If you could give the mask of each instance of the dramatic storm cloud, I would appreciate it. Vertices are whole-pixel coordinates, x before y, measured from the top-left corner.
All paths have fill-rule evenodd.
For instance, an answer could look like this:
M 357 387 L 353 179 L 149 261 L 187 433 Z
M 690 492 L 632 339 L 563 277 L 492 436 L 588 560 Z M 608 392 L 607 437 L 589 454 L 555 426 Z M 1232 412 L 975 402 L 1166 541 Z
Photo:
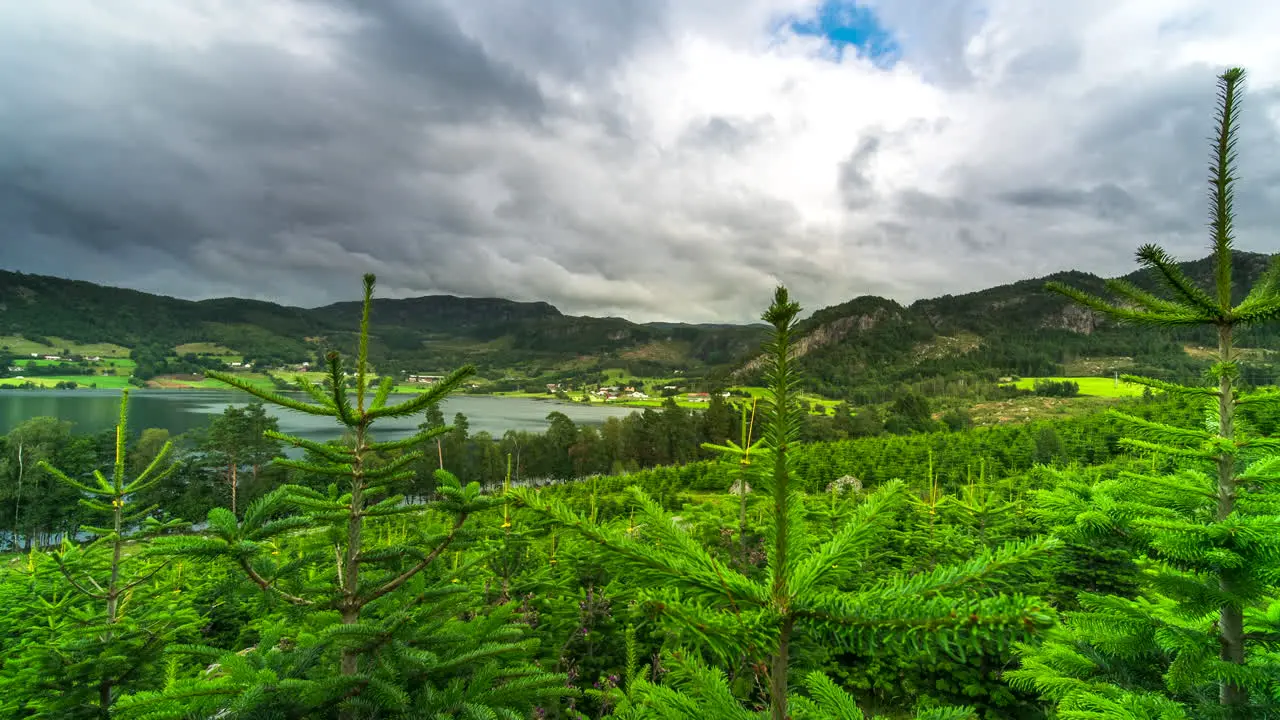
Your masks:
M 1280 54 L 1273 49 L 1280 4 L 1258 0 L 1227 6 L 1206 0 L 1046 3 L 1021 0 L 564 0 L 183 0 L 0 2 L 0 267 L 86 279 L 193 298 L 238 294 L 307 306 L 355 296 L 360 272 L 378 272 L 384 295 L 455 294 L 549 301 L 570 312 L 695 321 L 754 319 L 776 282 L 788 283 L 810 309 L 867 293 L 907 301 L 1075 267 L 1111 275 L 1131 269 L 1133 249 L 1153 240 L 1188 258 L 1204 255 L 1205 179 L 1215 74 L 1231 63 L 1249 68 L 1239 194 L 1241 248 L 1275 250 L 1271 229 L 1280 221 Z

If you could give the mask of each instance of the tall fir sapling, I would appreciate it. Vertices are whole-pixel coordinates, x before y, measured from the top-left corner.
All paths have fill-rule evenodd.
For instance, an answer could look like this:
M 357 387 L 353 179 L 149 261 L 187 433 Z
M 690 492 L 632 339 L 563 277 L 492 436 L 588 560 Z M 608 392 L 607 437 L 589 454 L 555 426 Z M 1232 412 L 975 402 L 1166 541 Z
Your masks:
M 763 519 L 769 552 L 763 579 L 756 580 L 741 574 L 693 541 L 688 533 L 637 487 L 631 490 L 638 511 L 635 523 L 624 527 L 593 522 L 540 493 L 522 488 L 511 493 L 518 501 L 607 549 L 629 572 L 647 609 L 658 615 L 682 645 L 669 655 L 669 686 L 640 681 L 627 694 L 657 718 L 863 718 L 853 699 L 820 673 L 804 674 L 792 669 L 792 644 L 797 640 L 867 651 L 890 644 L 964 657 L 985 647 L 1005 647 L 1050 625 L 1053 617 L 1037 599 L 997 592 L 1041 559 L 1053 540 L 1034 540 L 982 551 L 963 564 L 937 567 L 930 572 L 878 580 L 859 576 L 860 563 L 889 526 L 892 510 L 903 500 L 902 483 L 894 481 L 869 494 L 834 532 L 809 525 L 790 459 L 802 425 L 793 342 L 798 307 L 780 287 L 764 317 L 773 329 L 765 350 L 768 392 L 762 408 L 764 441 L 752 464 L 769 511 Z M 764 714 L 746 709 L 730 689 L 723 672 L 706 666 L 704 657 L 731 666 L 744 659 L 767 677 Z M 926 717 L 966 717 L 968 708 L 929 710 Z M 791 675 L 801 678 L 809 696 L 792 691 Z M 743 447 L 723 446 L 734 459 L 743 456 Z
M 373 388 L 367 348 L 375 277 L 366 274 L 353 389 L 348 389 L 348 369 L 338 352 L 328 354 L 328 380 L 320 386 L 301 376 L 296 380 L 310 402 L 262 389 L 228 373 L 212 372 L 208 375 L 279 407 L 334 420 L 343 432 L 343 443 L 322 443 L 269 430 L 268 436 L 309 452 L 306 459 L 276 459 L 278 465 L 334 480 L 325 490 L 286 484 L 247 506 L 241 521 L 223 507 L 209 512 L 207 535 L 174 541 L 168 549 L 176 554 L 225 560 L 240 569 L 279 613 L 260 623 L 258 644 L 242 652 L 189 645 L 175 649 L 212 662 L 209 671 L 174 679 L 165 690 L 130 698 L 126 717 L 177 718 L 203 713 L 355 718 L 430 717 L 459 714 L 472 717 L 519 717 L 539 699 L 565 694 L 564 677 L 543 672 L 528 661 L 536 644 L 513 621 L 513 604 L 490 608 L 465 621 L 461 617 L 475 609 L 467 587 L 458 581 L 470 568 L 457 564 L 457 552 L 469 542 L 468 520 L 496 502 L 481 495 L 479 483 L 462 484 L 452 472 L 436 469 L 438 501 L 412 505 L 390 489 L 408 478 L 431 440 L 450 429 L 439 425 L 399 440 L 375 441 L 372 427 L 381 419 L 411 417 L 440 402 L 475 371 L 468 365 L 451 373 L 424 392 L 392 405 L 393 378 L 385 376 Z
M 1237 304 L 1232 280 L 1233 206 L 1240 98 L 1245 72 L 1237 67 L 1220 74 L 1209 191 L 1214 276 L 1211 289 L 1202 289 L 1163 249 L 1149 244 L 1138 249 L 1137 260 L 1161 282 L 1168 297 L 1147 292 L 1124 280 L 1109 281 L 1108 288 L 1118 299 L 1112 302 L 1057 283 L 1050 288 L 1099 313 L 1123 323 L 1168 328 L 1208 328 L 1217 336 L 1216 360 L 1208 372 L 1212 385 L 1192 386 L 1127 375 L 1124 380 L 1207 404 L 1203 425 L 1185 428 L 1114 411 L 1135 435 L 1123 441 L 1135 450 L 1177 460 L 1175 473 L 1127 472 L 1098 483 L 1064 482 L 1039 497 L 1041 512 L 1059 524 L 1065 537 L 1083 543 L 1100 536 L 1122 536 L 1145 566 L 1138 598 L 1082 592 L 1080 606 L 1054 641 L 1024 649 L 1024 668 L 1011 676 L 1019 685 L 1036 689 L 1055 702 L 1061 718 L 1130 717 L 1275 717 L 1280 699 L 1280 605 L 1280 491 L 1280 440 L 1259 435 L 1242 420 L 1241 410 L 1280 406 L 1280 393 L 1273 389 L 1244 391 L 1236 343 L 1239 329 L 1280 320 L 1280 257 Z
M 102 524 L 81 526 L 80 533 L 93 539 L 82 544 L 66 537 L 60 548 L 47 556 L 37 551 L 31 553 L 29 577 L 40 599 L 29 632 L 4 653 L 13 652 L 12 661 L 0 675 L 0 709 L 5 716 L 60 719 L 107 718 L 123 694 L 157 686 L 163 649 L 196 626 L 199 618 L 184 600 L 176 574 L 164 574 L 170 562 L 149 552 L 144 540 L 182 525 L 179 521 L 158 519 L 155 506 L 140 507 L 136 502 L 138 495 L 162 482 L 177 466 L 168 461 L 173 444 L 167 442 L 137 477 L 127 478 L 128 407 L 129 391 L 122 392 L 110 477 L 96 469 L 90 477 L 75 478 L 42 459 L 37 465 L 58 481 L 80 493 L 80 505 L 104 520 Z

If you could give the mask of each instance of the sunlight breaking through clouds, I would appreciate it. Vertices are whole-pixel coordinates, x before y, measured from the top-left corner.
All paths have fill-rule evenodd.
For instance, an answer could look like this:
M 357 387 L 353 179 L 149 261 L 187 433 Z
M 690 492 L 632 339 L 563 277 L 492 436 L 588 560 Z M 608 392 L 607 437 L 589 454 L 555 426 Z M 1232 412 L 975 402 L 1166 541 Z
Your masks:
M 1238 225 L 1243 249 L 1269 249 L 1280 189 L 1280 60 L 1268 31 L 1280 21 L 1280 4 L 1251 0 L 1229 10 L 1206 0 L 1139 0 L 1050 4 L 1003 0 L 702 0 L 683 2 L 557 0 L 553 2 L 217 0 L 197 7 L 122 0 L 109 14 L 88 0 L 0 6 L 0 129 L 12 140 L 0 146 L 0 266 L 194 297 L 232 293 L 308 305 L 347 298 L 351 277 L 371 269 L 402 295 L 446 293 L 549 301 L 570 312 L 695 321 L 749 320 L 777 282 L 789 283 L 808 308 L 873 293 L 902 300 L 970 290 L 1068 268 L 1111 274 L 1129 270 L 1132 247 L 1153 240 L 1186 257 L 1203 254 L 1204 164 L 1216 73 L 1229 63 L 1249 66 Z
M 786 22 L 785 29 L 798 35 L 823 37 L 830 46 L 833 58 L 837 61 L 842 60 L 846 50 L 851 50 L 859 56 L 868 58 L 878 66 L 890 68 L 901 59 L 901 49 L 892 32 L 885 28 L 875 11 L 868 7 L 846 0 L 825 0 L 810 16 L 793 18 Z

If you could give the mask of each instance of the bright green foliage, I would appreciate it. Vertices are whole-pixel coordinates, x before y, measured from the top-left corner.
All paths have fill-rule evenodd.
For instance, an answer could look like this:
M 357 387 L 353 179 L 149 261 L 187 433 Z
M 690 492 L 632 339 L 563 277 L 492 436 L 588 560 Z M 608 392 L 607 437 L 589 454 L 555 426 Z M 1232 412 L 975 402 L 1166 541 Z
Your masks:
M 919 698 L 930 698 L 939 702 L 970 705 L 983 718 L 1039 718 L 1038 699 L 1033 693 L 1014 693 L 1001 679 L 1002 671 L 1012 666 L 1012 649 L 988 645 L 961 658 L 907 647 L 838 652 L 825 659 L 820 667 L 863 702 L 869 713 L 912 705 Z M 1022 503 L 1012 498 L 1007 488 L 988 483 L 980 473 L 970 484 L 960 487 L 957 493 L 942 493 L 937 476 L 927 477 L 928 484 L 919 488 L 911 503 L 896 515 L 895 526 L 864 564 L 864 574 L 873 578 L 899 568 L 925 573 L 938 567 L 962 563 L 1005 544 L 1037 533 L 1020 513 Z M 1047 596 L 1055 591 L 1050 579 L 1057 564 L 1046 560 L 1019 580 L 1018 592 Z
M 678 652 L 670 655 L 668 671 L 669 685 L 660 685 L 646 679 L 644 670 L 634 672 L 634 658 L 630 655 L 624 688 L 613 688 L 597 693 L 616 706 L 608 717 L 616 720 L 701 720 L 708 717 L 717 720 L 769 720 L 771 712 L 747 710 L 729 690 L 728 680 L 723 671 L 708 666 L 696 656 Z M 792 693 L 788 703 L 791 720 L 866 720 L 867 716 L 852 696 L 821 672 L 813 671 L 803 676 L 802 684 L 805 694 Z M 922 707 L 913 715 L 918 720 L 970 720 L 973 711 L 963 707 Z M 881 720 L 883 716 L 875 715 L 871 720 Z
M 279 465 L 334 480 L 325 490 L 287 484 L 249 505 L 241 520 L 223 507 L 209 512 L 207 535 L 173 541 L 166 549 L 183 556 L 221 559 L 235 565 L 264 593 L 266 606 L 280 609 L 284 617 L 261 629 L 257 645 L 240 652 L 189 646 L 174 649 L 215 663 L 194 675 L 175 676 L 164 691 L 137 695 L 123 706 L 130 718 L 176 718 L 225 711 L 236 717 L 381 718 L 468 714 L 473 717 L 518 717 L 538 699 L 564 693 L 563 680 L 519 659 L 531 655 L 533 644 L 510 623 L 511 608 L 504 607 L 466 621 L 458 619 L 468 607 L 468 596 L 458 577 L 468 568 L 442 567 L 446 551 L 459 550 L 468 539 L 467 519 L 492 505 L 474 481 L 464 486 L 452 473 L 437 470 L 439 500 L 429 505 L 410 505 L 389 489 L 410 476 L 409 466 L 424 455 L 419 449 L 448 428 L 434 428 L 402 440 L 376 442 L 371 428 L 378 419 L 416 415 L 458 387 L 472 371 L 468 366 L 454 372 L 425 392 L 397 405 L 388 404 L 393 383 L 389 377 L 371 390 L 367 358 L 368 322 L 375 278 L 366 275 L 354 391 L 348 390 L 346 367 L 337 352 L 328 354 L 328 381 L 320 386 L 298 378 L 311 403 L 266 391 L 225 373 L 208 374 L 274 404 L 314 415 L 334 418 L 345 432 L 343 443 L 322 443 L 269 431 L 268 436 L 310 451 L 309 460 L 277 459 Z
M 66 539 L 59 550 L 49 554 L 30 553 L 21 582 L 11 578 L 5 585 L 28 590 L 7 607 L 28 615 L 24 634 L 7 633 L 5 653 L 10 656 L 0 671 L 0 715 L 56 719 L 105 718 L 123 693 L 156 683 L 155 671 L 166 644 L 177 640 L 199 620 L 180 597 L 181 587 L 163 573 L 168 563 L 143 551 L 138 541 L 179 525 L 153 518 L 154 507 L 136 507 L 133 497 L 162 481 L 175 467 L 166 463 L 171 447 L 167 442 L 144 470 L 133 479 L 126 478 L 126 455 L 128 392 L 122 394 L 111 477 L 95 470 L 91 477 L 73 478 L 42 459 L 40 468 L 79 493 L 81 506 L 102 519 L 101 524 L 80 529 L 94 539 L 82 545 Z
M 810 702 L 788 705 L 792 639 L 869 652 L 889 645 L 962 657 L 989 647 L 1005 647 L 1049 625 L 1052 616 L 1037 599 L 993 592 L 1029 569 L 1054 543 L 1050 539 L 1016 543 L 977 553 L 964 563 L 872 581 L 859 577 L 865 559 L 888 529 L 894 508 L 904 501 L 901 482 L 887 483 L 867 496 L 834 531 L 810 525 L 789 462 L 804 414 L 797 401 L 799 378 L 792 360 L 794 322 L 799 308 L 780 287 L 764 318 L 774 329 L 765 350 L 768 391 L 764 407 L 763 444 L 752 464 L 769 511 L 763 521 L 769 560 L 759 580 L 737 571 L 695 542 L 676 520 L 639 490 L 633 490 L 636 518 L 622 527 L 594 522 L 542 494 L 519 488 L 512 493 L 520 502 L 607 549 L 642 590 L 641 600 L 684 645 L 728 665 L 742 659 L 761 668 L 767 677 L 769 716 L 777 720 L 822 706 L 833 698 L 819 691 Z M 692 656 L 676 662 L 675 687 L 652 687 L 642 693 L 658 717 L 753 717 L 729 688 L 722 673 L 708 669 Z M 725 448 L 735 460 L 745 456 L 742 446 Z M 838 703 L 828 709 L 839 718 Z
M 1274 621 L 1280 565 L 1280 441 L 1254 434 L 1236 411 L 1250 407 L 1276 407 L 1280 398 L 1274 391 L 1243 392 L 1233 340 L 1236 329 L 1280 319 L 1280 262 L 1274 264 L 1241 302 L 1233 304 L 1231 244 L 1236 127 L 1243 70 L 1231 69 L 1220 76 L 1218 115 L 1210 183 L 1212 248 L 1216 262 L 1215 285 L 1208 291 L 1191 282 L 1160 247 L 1146 246 L 1138 251 L 1139 260 L 1162 280 L 1173 299 L 1162 298 L 1122 282 L 1110 283 L 1120 302 L 1114 303 L 1058 285 L 1053 288 L 1100 312 L 1130 323 L 1166 327 L 1197 326 L 1215 328 L 1219 340 L 1217 360 L 1211 371 L 1214 387 L 1183 386 L 1134 376 L 1127 380 L 1209 404 L 1200 427 L 1177 426 L 1118 414 L 1134 432 L 1125 442 L 1132 449 L 1178 459 L 1178 471 L 1169 474 L 1125 472 L 1095 485 L 1064 483 L 1041 498 L 1042 513 L 1062 525 L 1062 535 L 1079 542 L 1118 533 L 1146 558 L 1142 593 L 1137 599 L 1086 593 L 1061 636 L 1040 648 L 1026 648 L 1024 669 L 1010 676 L 1020 685 L 1035 688 L 1057 703 L 1062 718 L 1127 717 L 1273 717 L 1279 711 L 1280 665 Z

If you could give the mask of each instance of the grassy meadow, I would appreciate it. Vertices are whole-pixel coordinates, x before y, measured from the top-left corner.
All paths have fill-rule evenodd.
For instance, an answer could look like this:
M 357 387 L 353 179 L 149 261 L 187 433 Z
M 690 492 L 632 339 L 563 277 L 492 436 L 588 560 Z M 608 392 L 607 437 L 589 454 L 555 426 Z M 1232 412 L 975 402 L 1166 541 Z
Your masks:
M 59 382 L 75 382 L 79 387 L 90 388 L 94 386 L 98 389 L 120 389 L 128 387 L 128 375 L 69 375 L 59 376 L 36 376 L 20 378 L 0 378 L 0 387 L 7 386 L 22 386 L 29 382 L 40 388 L 55 388 Z
M 15 355 L 28 355 L 35 353 L 42 355 L 60 355 L 64 349 L 73 354 L 88 356 L 97 356 L 105 358 L 127 358 L 129 354 L 128 348 L 110 343 L 91 343 L 83 344 L 56 337 L 47 337 L 53 345 L 46 345 L 32 341 L 20 336 L 0 335 L 0 351 L 11 353 Z
M 1113 398 L 1136 397 L 1142 396 L 1144 386 L 1128 383 L 1122 380 L 1117 382 L 1114 378 L 1094 377 L 1047 377 L 1043 378 L 1022 378 L 1014 384 L 1020 389 L 1032 390 L 1037 379 L 1058 382 L 1069 381 L 1079 384 L 1079 394 L 1083 396 Z

